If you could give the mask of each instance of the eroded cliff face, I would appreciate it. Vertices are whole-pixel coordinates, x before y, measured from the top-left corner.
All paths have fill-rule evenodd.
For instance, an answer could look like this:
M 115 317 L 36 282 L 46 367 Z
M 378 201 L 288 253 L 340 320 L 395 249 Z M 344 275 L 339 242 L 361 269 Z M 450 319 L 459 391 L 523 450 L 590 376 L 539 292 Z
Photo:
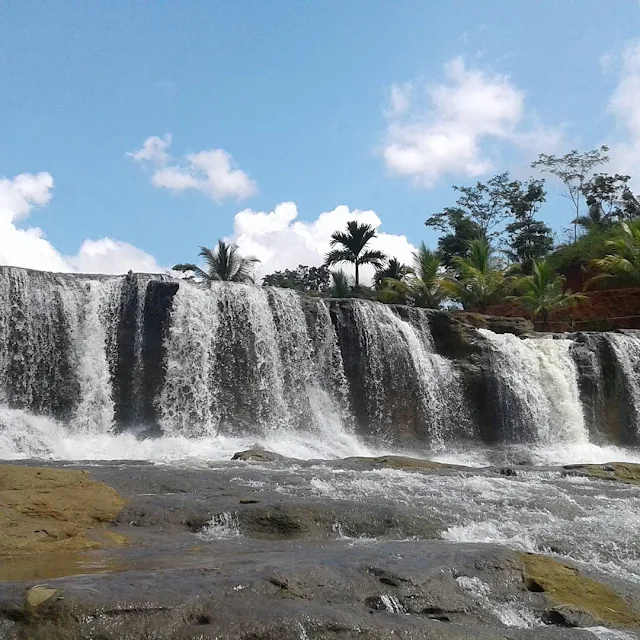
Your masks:
M 55 419 L 74 433 L 141 432 L 154 436 L 177 435 L 191 437 L 255 435 L 285 431 L 326 439 L 354 434 L 366 442 L 386 447 L 440 446 L 452 443 L 524 443 L 585 442 L 637 445 L 640 402 L 640 338 L 636 332 L 562 334 L 534 334 L 528 320 L 395 307 L 362 300 L 328 300 L 306 297 L 288 290 L 219 283 L 208 290 L 167 278 L 132 274 L 121 277 L 61 275 L 1 267 L 0 278 L 0 405 Z M 1 418 L 6 431 L 12 418 Z

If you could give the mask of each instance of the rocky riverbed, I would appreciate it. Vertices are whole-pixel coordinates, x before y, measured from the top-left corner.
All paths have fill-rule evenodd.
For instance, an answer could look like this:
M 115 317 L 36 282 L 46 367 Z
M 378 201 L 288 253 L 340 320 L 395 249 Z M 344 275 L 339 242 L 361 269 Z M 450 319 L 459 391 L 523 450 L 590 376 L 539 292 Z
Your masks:
M 257 451 L 242 453 L 233 461 L 186 468 L 129 462 L 3 465 L 0 473 L 0 638 L 66 639 L 157 638 L 229 640 L 408 639 L 635 638 L 640 629 L 640 468 L 630 464 L 565 467 L 510 466 L 475 469 L 391 456 L 330 461 L 298 461 Z

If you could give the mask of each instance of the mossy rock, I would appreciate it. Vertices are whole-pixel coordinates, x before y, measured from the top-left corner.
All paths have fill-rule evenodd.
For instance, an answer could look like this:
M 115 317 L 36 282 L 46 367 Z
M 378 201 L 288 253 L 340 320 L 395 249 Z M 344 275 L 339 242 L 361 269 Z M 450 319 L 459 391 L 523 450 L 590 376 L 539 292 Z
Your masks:
M 605 625 L 621 628 L 640 627 L 640 612 L 634 609 L 610 587 L 580 574 L 578 570 L 546 556 L 525 553 L 517 554 L 523 566 L 523 576 L 528 590 L 542 593 L 556 606 L 567 606 L 584 613 Z
M 111 487 L 92 479 L 88 473 L 78 470 L 32 467 L 16 465 L 0 465 L 0 557 L 37 553 L 65 552 L 86 550 L 102 546 L 91 533 L 99 534 L 96 530 L 114 519 L 126 503 Z
M 597 465 L 595 464 L 571 465 L 563 467 L 567 470 L 587 477 L 592 476 L 596 478 L 622 482 L 629 484 L 640 484 L 640 465 L 632 463 L 610 463 Z

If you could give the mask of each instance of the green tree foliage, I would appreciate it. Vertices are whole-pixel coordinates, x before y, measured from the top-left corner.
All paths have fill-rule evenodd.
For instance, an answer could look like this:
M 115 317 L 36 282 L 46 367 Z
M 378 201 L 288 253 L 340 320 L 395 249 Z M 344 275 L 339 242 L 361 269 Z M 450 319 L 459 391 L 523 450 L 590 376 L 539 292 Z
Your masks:
M 592 268 L 600 272 L 589 281 L 590 284 L 605 281 L 612 281 L 617 284 L 624 285 L 631 284 L 640 286 L 640 220 L 629 223 L 623 222 L 614 237 L 606 241 L 605 245 L 607 253 L 603 258 L 595 259 L 591 262 Z
M 335 270 L 330 272 L 331 274 L 332 285 L 330 291 L 331 297 L 336 298 L 346 298 L 350 297 L 352 291 L 348 276 L 344 272 L 343 270 Z
M 271 274 L 266 275 L 263 280 L 263 285 L 277 287 L 288 288 L 307 293 L 313 292 L 320 293 L 327 291 L 330 287 L 330 272 L 326 264 L 319 267 L 312 266 L 300 265 L 294 270 L 277 271 Z
M 177 271 L 183 272 L 183 273 L 187 272 L 196 271 L 197 267 L 195 264 L 191 263 L 180 263 L 173 266 L 172 270 Z
M 359 289 L 359 270 L 361 265 L 370 264 L 377 268 L 381 267 L 386 257 L 382 251 L 366 249 L 367 244 L 377 235 L 375 229 L 370 225 L 349 220 L 346 232 L 337 231 L 332 234 L 330 243 L 332 250 L 327 253 L 325 259 L 325 265 L 331 266 L 345 262 L 353 264 L 355 268 L 355 287 Z
M 550 227 L 534 217 L 547 197 L 544 187 L 544 181 L 531 179 L 526 184 L 516 180 L 510 183 L 507 197 L 514 220 L 505 226 L 508 237 L 508 247 L 507 254 L 511 260 L 520 265 L 523 271 L 527 273 L 531 270 L 533 262 L 546 256 L 553 247 L 553 236 Z
M 399 304 L 410 304 L 417 307 L 438 309 L 448 294 L 444 280 L 444 268 L 436 252 L 429 250 L 423 242 L 418 250 L 414 254 L 413 269 L 404 278 L 398 279 L 387 278 L 383 282 L 383 288 L 379 294 L 378 299 L 384 302 Z
M 464 257 L 468 255 L 470 241 L 481 236 L 481 228 L 463 210 L 453 207 L 448 207 L 441 213 L 445 215 L 437 222 L 430 222 L 433 217 L 426 221 L 425 225 L 435 227 L 442 232 L 437 244 L 437 254 L 445 267 L 453 267 L 454 257 Z
M 194 265 L 195 276 L 204 282 L 209 284 L 214 281 L 224 281 L 244 283 L 252 283 L 255 264 L 260 261 L 254 257 L 244 257 L 240 253 L 236 244 L 228 244 L 220 239 L 214 250 L 201 246 L 199 256 L 204 259 L 206 267 L 203 269 Z
M 385 280 L 389 279 L 401 281 L 412 272 L 410 267 L 401 263 L 397 258 L 391 258 L 386 263 L 376 270 L 374 277 L 374 284 L 376 289 L 381 289 Z
M 582 192 L 588 207 L 588 213 L 577 217 L 575 222 L 580 226 L 588 231 L 594 228 L 603 229 L 609 228 L 618 222 L 631 221 L 640 217 L 640 203 L 629 187 L 630 176 L 618 174 L 612 175 L 597 173 L 584 186 Z
M 571 201 L 574 211 L 574 218 L 572 223 L 574 227 L 574 241 L 577 240 L 578 219 L 581 215 L 585 187 L 594 168 L 609 161 L 607 153 L 609 149 L 605 145 L 597 149 L 585 152 L 574 150 L 562 156 L 540 154 L 537 160 L 532 163 L 531 167 L 554 176 L 562 182 L 564 187 L 564 195 Z
M 455 275 L 449 277 L 443 281 L 443 285 L 451 297 L 461 303 L 465 309 L 478 308 L 481 312 L 485 312 L 488 306 L 499 302 L 503 299 L 508 282 L 500 263 L 493 255 L 490 243 L 484 237 L 470 241 L 469 253 L 467 258 L 458 257 L 454 258 L 454 267 Z
M 534 318 L 541 317 L 545 328 L 548 324 L 550 315 L 559 310 L 574 306 L 587 297 L 583 295 L 563 290 L 565 279 L 554 272 L 550 262 L 543 260 L 541 261 L 534 261 L 531 275 L 524 276 L 516 280 L 515 287 L 519 295 L 508 298 L 518 305 L 529 310 Z
M 442 211 L 431 216 L 425 221 L 426 226 L 432 227 L 445 232 L 453 229 L 452 221 L 468 220 L 474 223 L 477 232 L 475 237 L 483 237 L 489 240 L 499 233 L 497 229 L 510 214 L 510 205 L 509 198 L 511 190 L 510 174 L 506 172 L 495 176 L 484 183 L 478 182 L 473 186 L 460 186 L 454 185 L 453 189 L 460 194 L 454 207 L 447 207 Z

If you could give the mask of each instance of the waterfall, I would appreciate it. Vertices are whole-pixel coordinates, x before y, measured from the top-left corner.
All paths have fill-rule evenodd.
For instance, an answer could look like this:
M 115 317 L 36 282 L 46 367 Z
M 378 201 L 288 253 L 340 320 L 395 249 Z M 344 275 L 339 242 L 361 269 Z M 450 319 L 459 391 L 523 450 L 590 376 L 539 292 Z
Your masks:
M 363 395 L 354 390 L 354 395 L 361 395 L 361 408 L 363 419 L 382 441 L 393 443 L 404 429 L 410 431 L 414 437 L 434 447 L 441 446 L 468 426 L 462 401 L 462 389 L 454 368 L 448 360 L 436 354 L 426 316 L 420 316 L 412 323 L 403 319 L 390 307 L 364 301 L 353 301 L 353 315 L 349 320 L 357 335 L 357 344 L 345 349 L 350 350 L 356 347 L 359 370 L 353 373 L 353 386 L 364 390 Z
M 166 345 L 166 381 L 159 400 L 162 427 L 165 433 L 180 433 L 192 436 L 287 431 L 321 432 L 332 426 L 338 431 L 343 431 L 347 420 L 345 382 L 341 359 L 325 303 L 319 300 L 313 302 L 315 320 L 312 339 L 299 294 L 289 290 L 222 283 L 214 283 L 209 291 L 187 283 L 179 289 L 174 299 L 169 334 Z
M 579 395 L 577 370 L 570 352 L 572 341 L 549 337 L 533 339 L 522 339 L 509 334 L 497 334 L 481 329 L 481 333 L 490 345 L 494 387 L 504 436 L 510 442 L 539 442 L 545 444 L 562 442 L 583 443 L 589 441 Z
M 611 333 L 606 336 L 617 364 L 618 390 L 617 401 L 627 409 L 625 439 L 636 444 L 640 441 L 640 332 L 632 331 L 627 331 L 623 333 Z
M 84 457 L 152 455 L 149 451 L 207 451 L 209 457 L 256 445 L 303 457 L 347 456 L 376 451 L 440 452 L 490 442 L 498 445 L 525 442 L 552 449 L 564 444 L 640 444 L 640 332 L 596 333 L 523 339 L 465 327 L 462 347 L 456 346 L 456 321 L 428 310 L 390 306 L 359 299 L 339 300 L 315 298 L 284 289 L 218 282 L 208 288 L 158 275 L 96 276 L 46 273 L 0 266 L 0 457 L 45 456 L 73 457 L 80 444 Z

